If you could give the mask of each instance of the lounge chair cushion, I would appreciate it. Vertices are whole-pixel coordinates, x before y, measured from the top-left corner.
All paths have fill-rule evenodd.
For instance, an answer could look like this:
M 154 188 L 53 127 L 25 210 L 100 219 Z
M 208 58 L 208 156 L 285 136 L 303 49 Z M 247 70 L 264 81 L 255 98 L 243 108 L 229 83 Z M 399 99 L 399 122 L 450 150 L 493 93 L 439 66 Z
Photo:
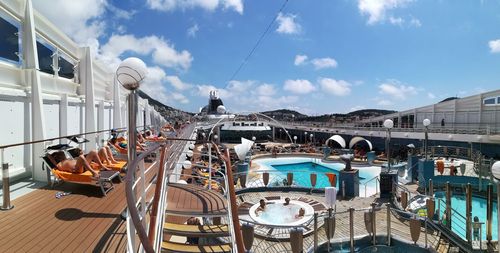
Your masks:
M 88 182 L 92 182 L 93 175 L 90 171 L 86 171 L 80 174 L 68 172 L 63 171 L 55 169 L 52 169 L 52 173 L 58 178 L 64 181 L 81 182 L 87 183 Z
M 118 161 L 118 163 L 116 164 L 110 164 L 112 165 L 105 164 L 106 167 L 113 170 L 118 171 L 119 171 L 124 168 L 124 166 L 128 163 L 125 161 Z M 97 163 L 93 162 L 92 161 L 91 166 L 94 170 L 100 170 L 100 166 Z

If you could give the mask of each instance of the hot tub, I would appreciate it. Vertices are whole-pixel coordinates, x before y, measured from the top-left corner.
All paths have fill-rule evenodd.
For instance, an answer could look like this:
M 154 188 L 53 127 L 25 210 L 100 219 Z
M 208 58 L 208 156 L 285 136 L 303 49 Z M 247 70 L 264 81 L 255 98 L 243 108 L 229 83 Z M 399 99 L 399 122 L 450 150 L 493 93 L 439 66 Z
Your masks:
M 266 207 L 264 211 L 255 212 L 259 206 L 259 204 L 255 204 L 250 208 L 249 213 L 250 217 L 256 222 L 260 224 L 267 225 L 271 225 L 296 226 L 301 225 L 310 220 L 314 214 L 314 210 L 309 204 L 299 201 L 291 200 L 289 205 L 284 206 L 284 200 L 273 200 L 266 202 Z M 297 217 L 300 208 L 304 208 L 306 214 L 302 217 Z

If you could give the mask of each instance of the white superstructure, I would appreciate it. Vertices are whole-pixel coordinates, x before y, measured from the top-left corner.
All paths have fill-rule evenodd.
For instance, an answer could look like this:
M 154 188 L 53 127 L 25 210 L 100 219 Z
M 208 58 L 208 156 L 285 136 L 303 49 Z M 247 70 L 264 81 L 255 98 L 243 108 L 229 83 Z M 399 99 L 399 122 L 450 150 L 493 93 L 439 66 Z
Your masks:
M 126 91 L 114 82 L 114 73 L 93 58 L 89 47 L 80 47 L 54 25 L 32 8 L 31 0 L 1 0 L 0 5 L 0 78 L 0 115 L 2 122 L 0 126 L 0 145 L 24 142 L 114 128 L 124 127 L 126 120 Z M 41 155 L 46 144 L 41 143 L 6 149 L 4 153 L 6 163 L 12 164 L 10 168 L 11 177 L 17 175 L 30 176 L 39 181 L 46 180 L 45 172 L 41 170 Z M 137 125 L 163 123 L 164 119 L 144 100 L 140 99 Z M 86 150 L 95 149 L 100 142 L 108 137 L 107 133 L 85 137 L 91 141 L 84 146 Z

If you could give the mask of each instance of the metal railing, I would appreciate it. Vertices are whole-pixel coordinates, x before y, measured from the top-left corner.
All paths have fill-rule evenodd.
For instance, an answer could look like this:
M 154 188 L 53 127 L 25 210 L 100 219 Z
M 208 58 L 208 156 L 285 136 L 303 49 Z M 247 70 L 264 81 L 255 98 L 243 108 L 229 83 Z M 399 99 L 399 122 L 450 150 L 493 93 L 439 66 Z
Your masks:
M 368 197 L 367 192 L 367 187 L 370 182 L 375 181 L 375 186 L 376 190 L 374 194 L 377 194 L 379 191 L 378 186 L 380 182 L 380 176 L 378 175 L 376 176 L 371 179 L 367 181 L 362 184 L 364 187 L 365 197 Z
M 125 191 L 128 209 L 127 224 L 127 251 L 130 252 L 144 251 L 150 253 L 161 251 L 161 244 L 163 235 L 162 230 L 164 218 L 164 211 L 167 189 L 166 178 L 168 173 L 165 171 L 172 167 L 172 157 L 176 157 L 180 154 L 185 141 L 194 141 L 186 138 L 168 138 L 167 141 L 154 143 L 148 147 L 148 149 L 129 162 L 129 166 L 125 178 Z M 160 162 L 157 173 L 146 171 L 144 159 L 152 154 L 159 151 L 161 153 L 160 160 L 153 163 Z M 140 239 L 140 244 L 136 243 L 136 235 Z M 156 180 L 148 180 L 148 178 L 156 178 Z M 148 198 L 148 194 L 153 196 Z M 149 169 L 154 168 L 151 165 Z M 149 224 L 146 222 L 149 218 Z M 154 173 L 151 177 L 150 173 Z M 153 187 L 156 182 L 156 187 Z
M 110 132 L 113 130 L 117 132 L 125 132 L 127 128 L 114 128 L 110 129 L 88 132 L 61 136 L 39 140 L 22 142 L 18 143 L 13 143 L 0 146 L 0 163 L 2 167 L 1 169 L 2 185 L 2 195 L 3 201 L 0 210 L 9 210 L 13 208 L 11 204 L 10 189 L 10 175 L 9 168 L 11 165 L 5 158 L 5 150 L 11 148 L 27 145 L 40 144 L 47 144 L 49 141 L 52 146 L 52 142 L 58 140 L 69 139 L 73 137 L 78 136 L 97 135 Z M 143 128 L 145 126 L 139 126 L 135 129 Z M 44 154 L 40 153 L 41 154 L 34 154 L 37 156 L 41 156 Z M 33 165 L 36 161 L 32 161 Z M 45 150 L 46 146 L 42 149 Z M 99 143 L 97 140 L 95 143 Z M 97 139 L 98 136 L 94 137 Z

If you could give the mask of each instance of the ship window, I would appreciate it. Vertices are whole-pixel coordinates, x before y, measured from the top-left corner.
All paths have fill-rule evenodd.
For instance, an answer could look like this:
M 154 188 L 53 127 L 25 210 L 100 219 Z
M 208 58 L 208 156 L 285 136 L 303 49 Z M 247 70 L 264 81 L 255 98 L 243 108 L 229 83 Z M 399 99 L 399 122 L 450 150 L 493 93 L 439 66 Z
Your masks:
M 52 65 L 53 59 L 52 61 L 53 50 L 51 49 L 47 46 L 38 41 L 37 42 L 37 47 L 38 55 L 39 67 L 40 71 L 50 74 L 54 74 L 54 69 L 53 71 Z
M 0 17 L 0 34 L 3 34 L 0 37 L 0 57 L 9 60 L 16 62 L 19 62 L 19 58 L 17 54 L 19 51 L 19 41 L 18 34 L 19 31 L 17 27 L 6 20 Z
M 495 105 L 496 103 L 496 98 L 486 98 L 483 100 L 483 104 L 486 105 Z
M 60 57 L 59 60 L 58 64 L 60 69 L 59 72 L 59 76 L 70 79 L 74 78 L 74 64 L 67 60 L 63 57 Z

